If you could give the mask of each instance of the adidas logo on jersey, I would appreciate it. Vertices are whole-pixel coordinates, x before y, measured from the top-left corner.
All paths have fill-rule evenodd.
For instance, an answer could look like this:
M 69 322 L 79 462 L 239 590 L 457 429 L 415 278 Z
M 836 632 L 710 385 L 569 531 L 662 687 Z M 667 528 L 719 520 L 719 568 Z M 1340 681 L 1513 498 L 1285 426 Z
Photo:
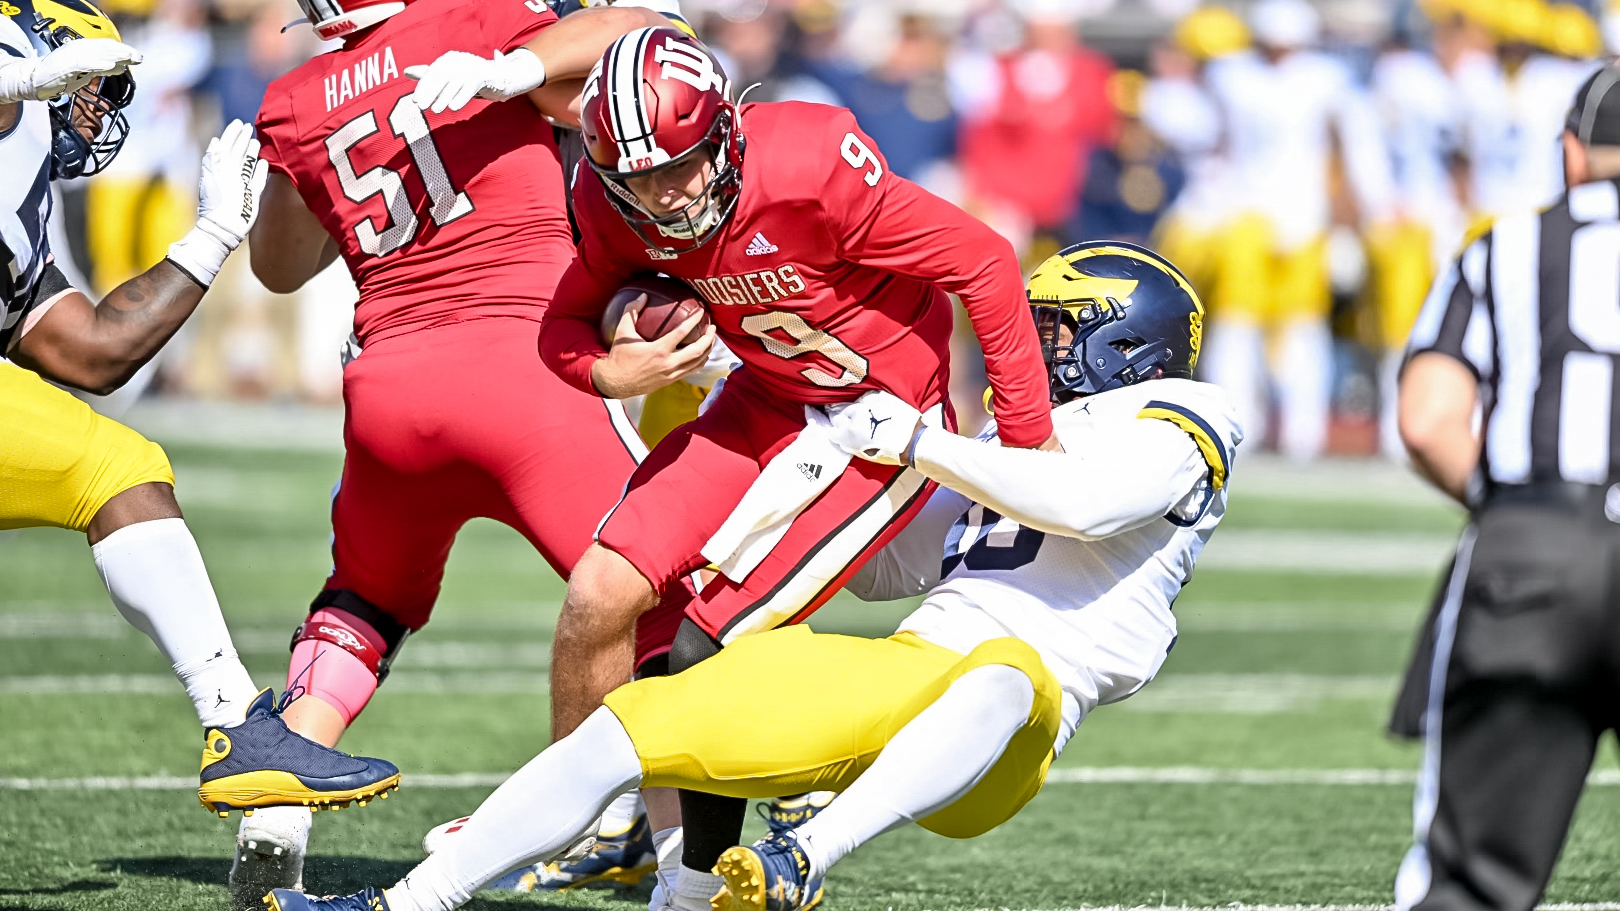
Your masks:
M 779 247 L 769 242 L 761 231 L 756 233 L 745 250 L 745 255 L 753 256 L 764 255 L 778 252 Z
M 808 463 L 799 463 L 795 466 L 807 480 L 813 481 L 819 479 L 822 472 L 823 468 L 820 464 Z

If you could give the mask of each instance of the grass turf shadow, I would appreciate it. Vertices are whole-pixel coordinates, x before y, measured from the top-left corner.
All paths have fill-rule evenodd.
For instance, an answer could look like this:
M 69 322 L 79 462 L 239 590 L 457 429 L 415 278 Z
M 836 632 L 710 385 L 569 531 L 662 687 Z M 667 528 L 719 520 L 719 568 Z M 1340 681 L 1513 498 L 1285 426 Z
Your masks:
M 71 882 L 51 887 L 29 888 L 0 888 L 0 896 L 55 895 L 74 893 L 95 892 L 116 889 L 118 885 L 114 882 L 101 880 L 76 880 Z
M 305 889 L 313 894 L 348 894 L 369 886 L 391 886 L 415 866 L 417 862 L 348 856 L 308 858 L 304 873 Z M 100 870 L 138 876 L 183 880 L 204 885 L 225 886 L 230 868 L 230 858 L 181 856 L 167 856 L 102 859 L 96 863 Z

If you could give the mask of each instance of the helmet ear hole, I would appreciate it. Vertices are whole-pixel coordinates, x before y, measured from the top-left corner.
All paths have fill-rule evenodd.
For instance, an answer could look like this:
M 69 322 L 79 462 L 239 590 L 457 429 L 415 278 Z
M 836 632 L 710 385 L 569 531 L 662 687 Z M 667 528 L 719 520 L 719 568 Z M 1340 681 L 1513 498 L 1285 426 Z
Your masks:
M 1132 336 L 1127 338 L 1115 339 L 1109 342 L 1110 346 L 1122 355 L 1127 355 L 1146 344 L 1145 340 L 1137 336 Z

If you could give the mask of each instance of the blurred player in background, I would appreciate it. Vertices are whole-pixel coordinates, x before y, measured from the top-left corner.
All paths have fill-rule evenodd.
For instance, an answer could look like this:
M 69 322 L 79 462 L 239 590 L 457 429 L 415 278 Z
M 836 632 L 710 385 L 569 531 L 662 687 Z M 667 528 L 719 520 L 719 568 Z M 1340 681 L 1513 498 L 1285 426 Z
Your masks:
M 575 122 L 580 81 L 609 42 L 631 28 L 668 21 L 641 7 L 581 11 L 563 25 L 543 3 L 507 0 L 484 3 L 305 0 L 302 7 L 320 37 L 345 42 L 270 85 L 257 123 L 271 172 L 250 253 L 254 273 L 274 292 L 294 291 L 342 254 L 361 291 L 354 326 L 362 350 L 344 371 L 346 460 L 332 509 L 334 569 L 294 637 L 288 682 L 306 695 L 288 707 L 288 724 L 321 742 L 334 744 L 370 700 L 405 638 L 429 620 L 455 533 L 472 517 L 488 517 L 518 530 L 566 578 L 645 450 L 620 406 L 571 389 L 542 364 L 537 351 L 538 321 L 573 251 L 557 148 L 549 121 Z M 268 888 L 299 883 L 310 825 L 308 814 L 290 810 L 245 819 L 230 878 L 237 904 L 254 904 Z M 637 667 L 659 658 L 650 643 L 670 641 L 679 604 L 667 612 L 668 631 L 643 637 Z M 553 667 L 561 678 L 572 673 L 564 660 Z M 510 106 L 490 101 L 528 96 Z
M 736 638 L 801 620 L 833 594 L 854 569 L 904 525 L 926 496 L 927 479 L 900 467 L 833 463 L 823 429 L 800 433 L 822 414 L 810 406 L 846 402 L 875 387 L 896 393 L 941 423 L 952 315 L 945 291 L 960 294 L 985 349 L 1003 442 L 1021 446 L 1051 445 L 1049 408 L 1010 246 L 982 224 L 895 175 L 847 110 L 795 103 L 732 104 L 729 82 L 708 50 L 677 30 L 636 31 L 615 43 L 585 88 L 582 126 L 590 172 L 581 171 L 573 192 L 583 242 L 547 314 L 540 340 L 546 361 L 577 388 L 610 398 L 644 394 L 703 364 L 713 331 L 682 345 L 697 316 L 660 340 L 639 340 L 626 313 L 610 350 L 602 344 L 600 324 L 608 299 L 629 278 L 655 270 L 683 279 L 699 291 L 723 337 L 743 361 L 704 416 L 668 435 L 638 471 L 572 578 L 557 639 L 558 655 L 593 671 L 566 682 L 568 715 L 554 719 L 560 735 L 584 720 L 623 674 L 621 641 L 639 615 L 677 578 L 713 561 L 725 575 L 706 585 L 676 641 L 671 670 L 690 666 Z M 675 901 L 704 900 L 718 853 L 738 838 L 742 805 L 725 799 L 699 815 L 683 800 L 686 845 Z M 793 503 L 772 502 L 776 489 L 762 493 L 777 517 L 722 547 L 729 517 L 769 464 L 785 489 L 808 494 Z
M 1208 82 L 1226 121 L 1236 213 L 1224 233 L 1214 286 L 1206 377 L 1232 394 L 1245 427 L 1262 438 L 1269 409 L 1268 368 L 1280 408 L 1279 449 L 1290 458 L 1307 461 L 1320 455 L 1325 447 L 1332 388 L 1332 342 L 1328 322 L 1331 300 L 1325 252 L 1330 213 L 1329 176 L 1335 138 L 1364 226 L 1385 223 L 1392 213 L 1392 190 L 1387 159 L 1373 111 L 1345 66 L 1311 49 L 1319 39 L 1320 21 L 1316 10 L 1303 0 L 1261 0 L 1250 11 L 1250 26 L 1259 48 L 1225 57 L 1209 66 Z M 1275 358 L 1268 358 L 1268 341 L 1275 347 Z
M 1176 25 L 1171 42 L 1154 48 L 1154 75 L 1142 97 L 1142 120 L 1181 156 L 1186 174 L 1186 183 L 1157 227 L 1154 247 L 1178 265 L 1199 293 L 1209 295 L 1214 282 L 1222 226 L 1230 214 L 1232 203 L 1224 121 L 1205 79 L 1209 63 L 1250 48 L 1249 29 L 1236 14 L 1222 6 L 1210 5 L 1198 8 Z
M 1380 367 L 1380 445 L 1387 457 L 1399 461 L 1406 457 L 1396 422 L 1396 383 L 1407 337 L 1437 268 L 1462 240 L 1465 216 L 1455 172 L 1463 136 L 1463 103 L 1450 74 L 1466 55 L 1456 27 L 1442 20 L 1435 24 L 1433 53 L 1399 41 L 1384 51 L 1374 64 L 1370 87 L 1389 152 L 1397 202 L 1392 219 L 1371 229 L 1367 242 L 1373 298 L 1376 302 L 1382 359 Z
M 1538 0 L 1458 0 L 1458 15 L 1479 23 L 1495 42 L 1494 55 L 1472 55 L 1455 73 L 1458 94 L 1464 105 L 1464 134 L 1469 173 L 1469 208 L 1481 230 L 1491 219 L 1534 211 L 1552 203 L 1563 189 L 1562 161 L 1559 143 L 1563 113 L 1578 86 L 1597 67 L 1594 61 L 1572 59 L 1549 52 L 1548 47 L 1556 37 L 1569 51 L 1599 51 L 1595 27 L 1583 49 L 1562 38 L 1570 20 L 1556 18 L 1549 7 Z
M 941 484 L 921 515 L 851 581 L 850 590 L 872 600 L 928 595 L 893 637 L 874 641 L 787 627 L 746 638 L 688 672 L 622 686 L 572 735 L 549 748 L 495 791 L 455 837 L 391 888 L 324 900 L 282 890 L 270 896 L 271 911 L 451 911 L 507 866 L 554 854 L 568 845 L 615 794 L 638 785 L 680 785 L 751 797 L 826 785 L 843 792 L 826 811 L 795 831 L 724 851 L 709 907 L 717 911 L 800 911 L 815 900 L 814 881 L 871 838 L 912 822 L 953 838 L 976 837 L 1009 819 L 1039 791 L 1048 767 L 1092 709 L 1127 698 L 1152 680 L 1177 637 L 1171 607 L 1224 513 L 1233 457 L 1243 435 L 1221 389 L 1189 380 L 1199 347 L 1201 305 L 1184 278 L 1157 255 L 1126 245 L 1097 243 L 1068 248 L 1040 265 L 1028 286 L 1029 307 L 1040 329 L 1062 453 L 998 447 L 993 426 L 976 442 L 924 424 L 917 409 L 885 391 L 869 392 L 852 405 L 834 406 L 833 440 L 863 460 L 912 466 Z M 795 663 L 793 711 L 747 712 L 751 736 L 734 736 L 740 681 L 777 677 L 785 657 Z
M 8 174 L 0 230 L 0 355 L 0 437 L 0 528 L 59 527 L 85 533 L 98 571 L 118 611 L 159 647 L 191 699 L 206 733 L 198 796 L 204 806 L 220 812 L 281 804 L 339 805 L 368 799 L 397 785 L 399 774 L 392 764 L 340 754 L 288 732 L 270 690 L 258 691 L 238 657 L 198 549 L 175 500 L 173 470 L 161 448 L 45 380 L 103 395 L 117 389 L 166 343 L 194 311 L 229 254 L 243 241 L 254 219 L 265 173 L 249 126 L 236 121 L 209 148 L 201 166 L 201 200 L 195 224 L 157 265 L 121 284 L 98 304 L 70 284 L 54 262 L 45 228 L 51 212 L 50 182 L 97 173 L 118 154 L 128 130 L 122 113 L 136 89 L 127 68 L 142 59 L 100 11 L 80 1 L 16 0 L 0 6 L 0 160 Z

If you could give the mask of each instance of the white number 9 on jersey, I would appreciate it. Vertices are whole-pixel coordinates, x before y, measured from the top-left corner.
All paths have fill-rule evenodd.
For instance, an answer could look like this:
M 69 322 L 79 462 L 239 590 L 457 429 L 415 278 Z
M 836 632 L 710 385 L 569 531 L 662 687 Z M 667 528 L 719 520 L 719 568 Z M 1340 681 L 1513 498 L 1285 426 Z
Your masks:
M 845 161 L 853 168 L 860 170 L 870 165 L 871 170 L 864 175 L 864 181 L 869 186 L 875 187 L 883 172 L 882 165 L 874 152 L 854 133 L 850 131 L 843 139 L 840 150 Z

